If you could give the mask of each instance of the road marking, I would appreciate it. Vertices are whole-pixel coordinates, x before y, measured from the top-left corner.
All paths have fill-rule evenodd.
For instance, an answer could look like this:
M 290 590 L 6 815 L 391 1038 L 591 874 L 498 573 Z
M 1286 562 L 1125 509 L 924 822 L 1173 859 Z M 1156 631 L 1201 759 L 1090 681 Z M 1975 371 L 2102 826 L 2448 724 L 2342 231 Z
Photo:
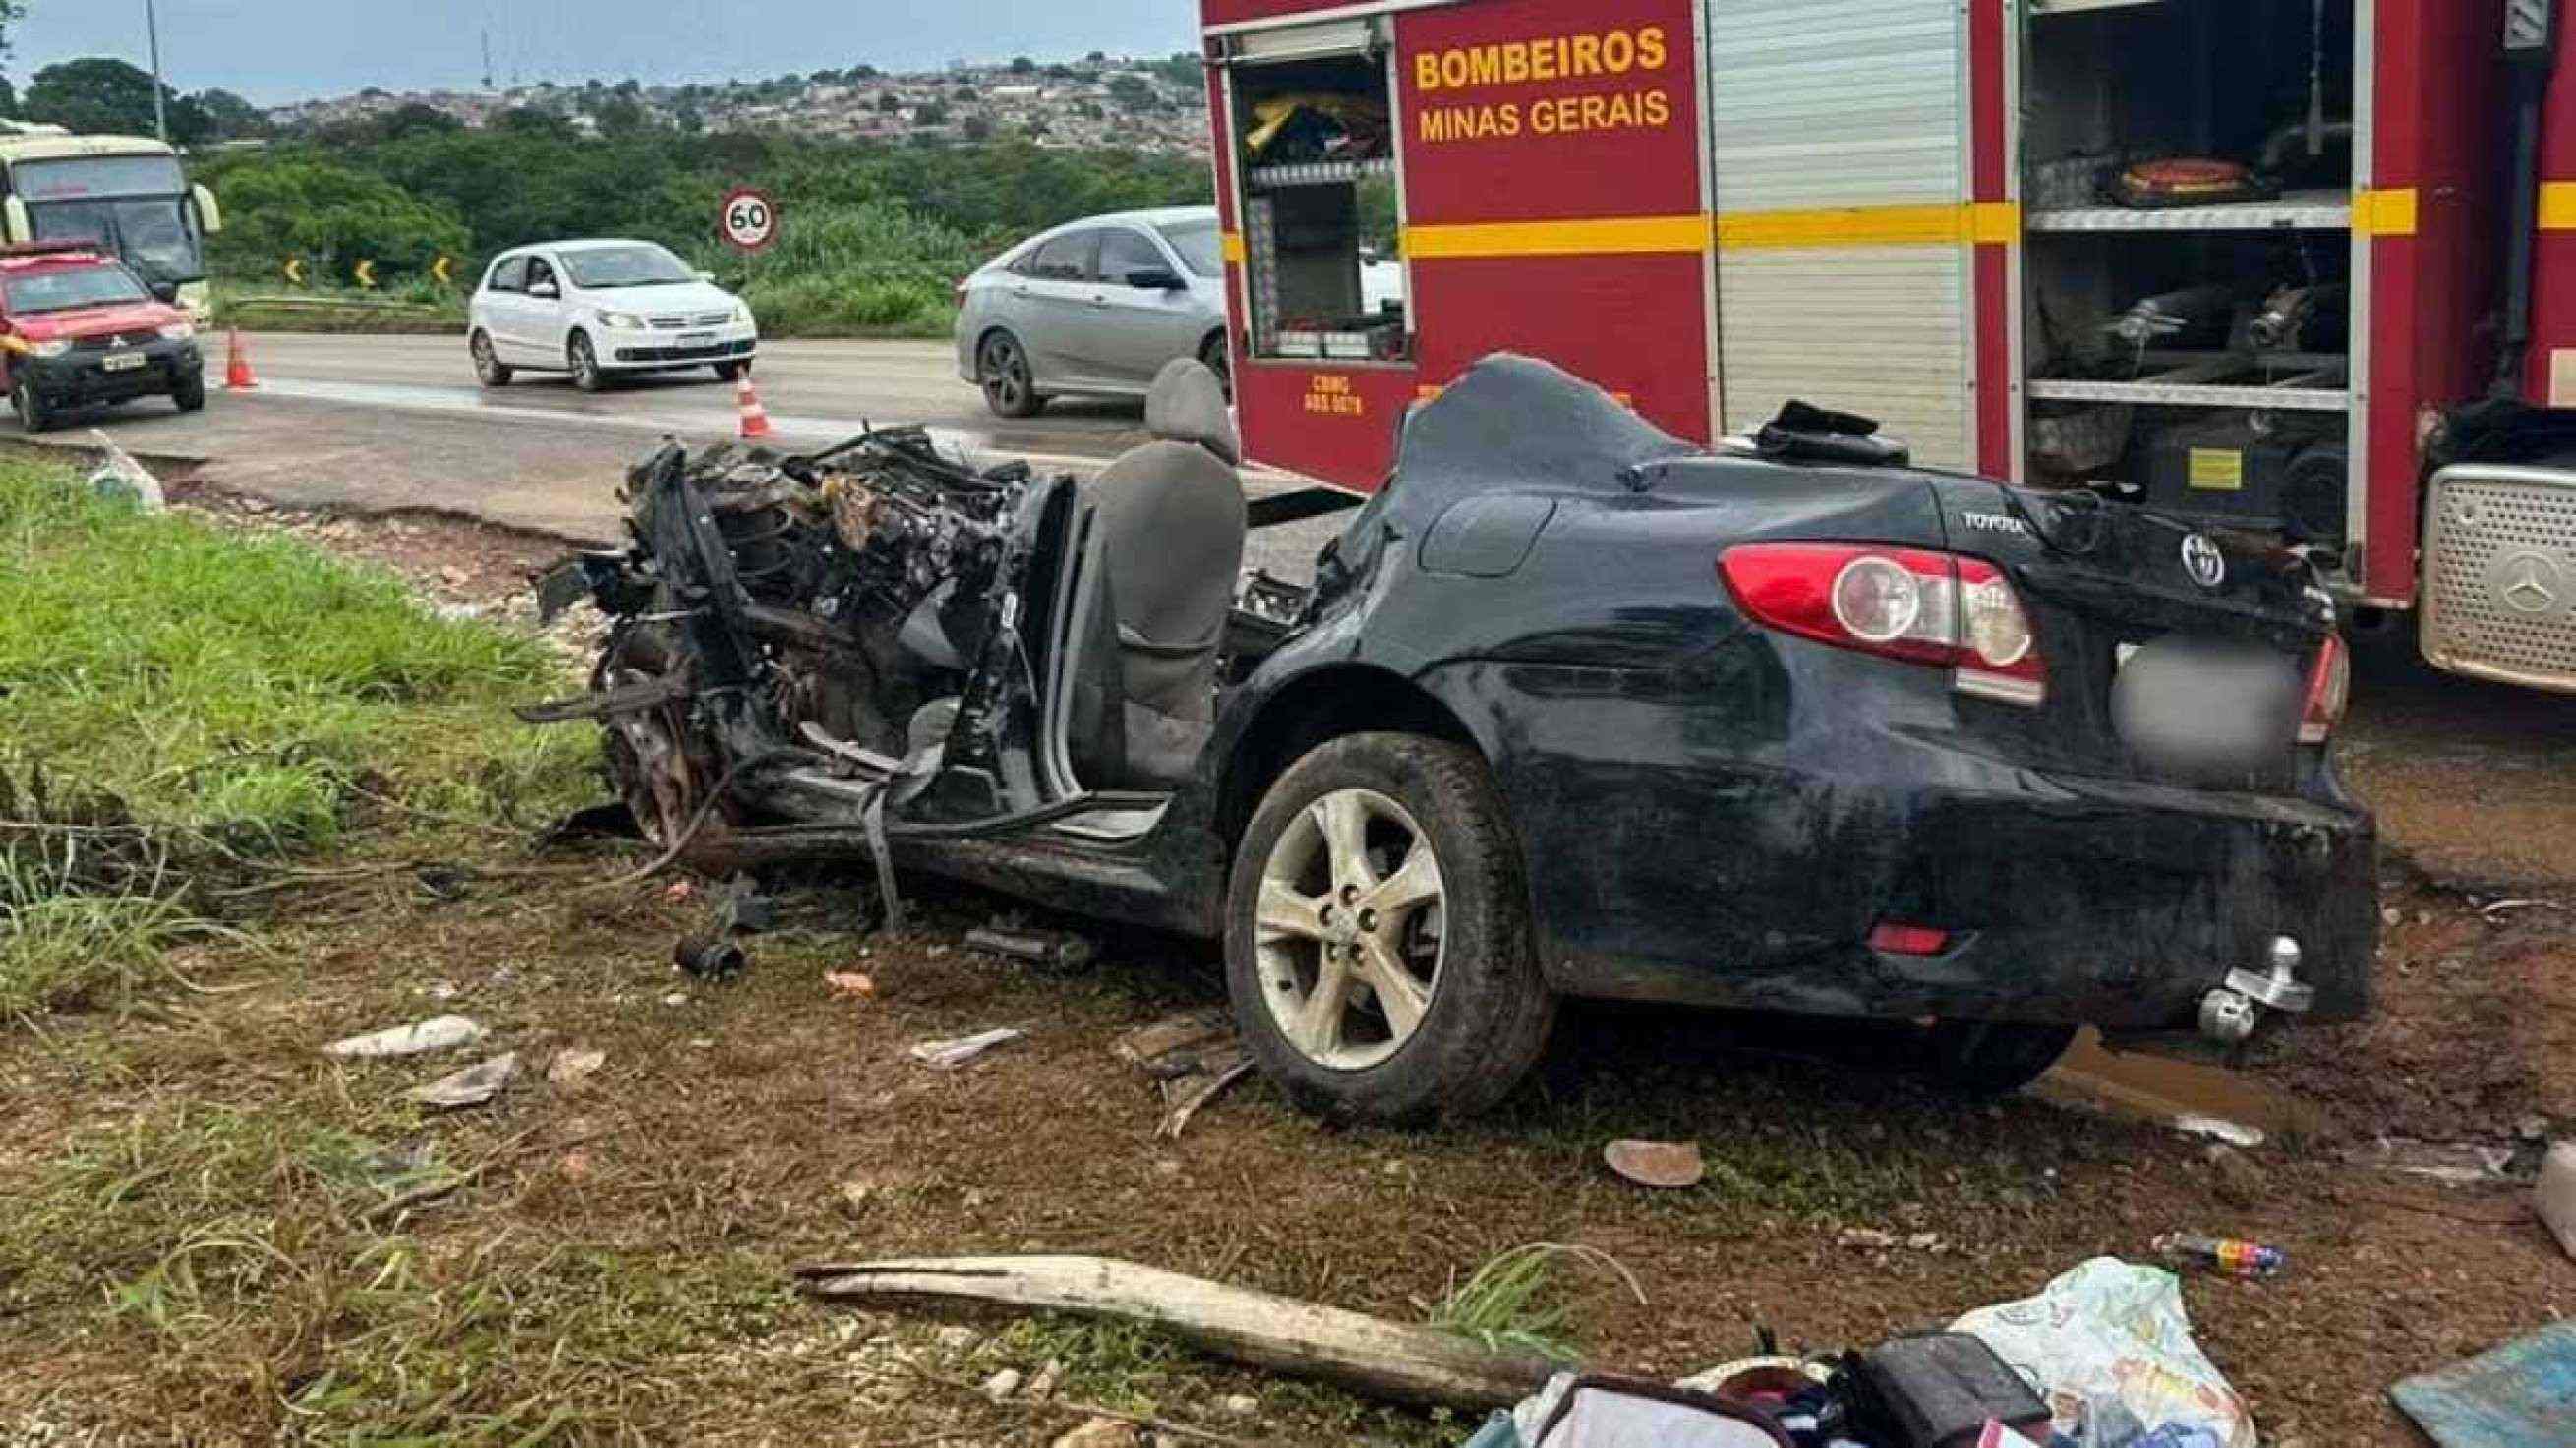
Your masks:
M 297 399 L 399 411 L 650 433 L 732 437 L 739 421 L 731 408 L 592 413 L 513 405 L 487 400 L 478 392 L 400 384 L 351 383 L 269 377 L 256 397 Z M 1122 444 L 1112 442 L 1112 452 L 1086 455 L 1038 453 L 1017 450 L 988 434 L 934 427 L 930 435 L 944 447 L 1024 459 L 1035 465 L 1090 470 L 1106 464 Z M 776 432 L 836 442 L 867 430 L 867 419 L 771 415 Z

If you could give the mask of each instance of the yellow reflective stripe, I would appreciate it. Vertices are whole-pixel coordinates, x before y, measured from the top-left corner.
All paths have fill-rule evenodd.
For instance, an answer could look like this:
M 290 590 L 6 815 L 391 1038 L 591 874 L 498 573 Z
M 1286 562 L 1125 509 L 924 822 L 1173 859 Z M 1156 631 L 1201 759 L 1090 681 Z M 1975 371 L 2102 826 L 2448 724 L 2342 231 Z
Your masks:
M 2355 195 L 2353 209 L 2353 227 L 2358 234 L 2379 237 L 2412 236 L 2417 233 L 2419 221 L 2419 193 L 2414 187 L 2380 190 L 2364 190 Z
M 1233 231 L 1226 231 L 1221 234 L 1222 257 L 1226 263 L 1239 265 L 1245 262 L 1247 253 L 1244 239 L 1241 233 Z
M 2543 231 L 2563 231 L 2576 230 L 2576 181 L 2553 181 L 2543 183 L 2539 200 L 2538 225 Z
M 1725 214 L 1717 219 L 1717 238 L 1720 249 L 1765 249 L 2008 243 L 2020 240 L 2022 226 L 2021 208 L 2012 202 L 1983 204 L 1853 208 Z
M 1607 254 L 1680 253 L 1704 251 L 1709 244 L 1709 221 L 1705 215 L 1685 215 L 1412 226 L 1404 230 L 1406 253 L 1414 259 Z

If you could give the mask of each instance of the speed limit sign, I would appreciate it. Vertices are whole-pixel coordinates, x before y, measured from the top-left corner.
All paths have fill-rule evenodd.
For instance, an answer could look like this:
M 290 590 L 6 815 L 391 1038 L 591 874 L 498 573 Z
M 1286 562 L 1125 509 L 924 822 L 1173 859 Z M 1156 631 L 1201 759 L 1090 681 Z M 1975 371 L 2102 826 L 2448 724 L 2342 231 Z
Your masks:
M 778 215 L 774 204 L 763 192 L 750 188 L 736 188 L 722 199 L 719 216 L 719 233 L 727 244 L 748 252 L 757 252 L 771 245 L 777 239 Z

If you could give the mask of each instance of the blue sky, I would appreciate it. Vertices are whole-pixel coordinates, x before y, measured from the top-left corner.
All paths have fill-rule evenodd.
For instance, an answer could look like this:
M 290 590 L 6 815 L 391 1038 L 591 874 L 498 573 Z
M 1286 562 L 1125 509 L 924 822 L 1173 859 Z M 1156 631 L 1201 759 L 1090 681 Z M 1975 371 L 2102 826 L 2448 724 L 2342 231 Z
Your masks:
M 890 70 L 933 67 L 954 59 L 1076 56 L 1092 50 L 1157 54 L 1193 48 L 1196 0 L 959 0 L 922 4 L 891 0 L 410 0 L 157 0 L 165 78 L 183 92 L 222 86 L 266 105 L 377 86 L 393 90 L 473 87 L 479 80 L 481 34 L 489 25 L 498 80 L 746 80 L 868 62 Z M 145 0 L 27 0 L 28 15 L 11 31 L 6 73 L 20 84 L 51 61 L 97 53 L 145 62 Z

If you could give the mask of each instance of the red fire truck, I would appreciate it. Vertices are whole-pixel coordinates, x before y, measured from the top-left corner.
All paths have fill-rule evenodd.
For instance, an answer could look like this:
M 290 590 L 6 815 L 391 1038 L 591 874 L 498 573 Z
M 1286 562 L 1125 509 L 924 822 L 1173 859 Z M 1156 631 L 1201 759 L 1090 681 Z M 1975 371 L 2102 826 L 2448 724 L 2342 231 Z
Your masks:
M 1597 382 L 1670 431 L 1701 440 L 1752 429 L 1792 398 L 1878 417 L 1920 462 L 2041 485 L 2086 485 L 2313 547 L 2365 622 L 2419 609 L 2426 656 L 2458 673 L 2576 692 L 2576 64 L 2554 0 L 1201 0 L 1231 291 L 1234 374 L 1247 449 L 1257 461 L 1362 494 L 1385 477 L 1400 414 L 1491 351 L 1537 353 Z

